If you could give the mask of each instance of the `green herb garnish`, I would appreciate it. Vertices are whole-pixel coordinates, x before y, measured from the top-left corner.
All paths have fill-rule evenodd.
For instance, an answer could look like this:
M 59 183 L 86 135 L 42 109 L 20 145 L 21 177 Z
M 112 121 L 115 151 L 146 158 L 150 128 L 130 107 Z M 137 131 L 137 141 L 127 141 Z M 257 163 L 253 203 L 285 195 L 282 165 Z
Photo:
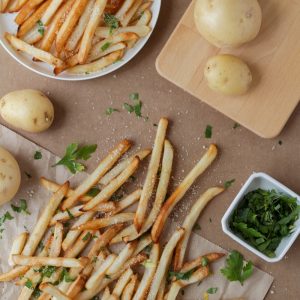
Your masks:
M 23 213 L 28 215 L 32 214 L 28 211 L 27 203 L 25 199 L 21 199 L 20 202 L 20 206 L 16 206 L 12 204 L 11 205 L 12 210 L 18 213 L 22 213 L 23 211 Z
M 129 95 L 130 100 L 134 101 L 133 102 L 133 105 L 126 103 L 124 103 L 123 107 L 127 112 L 132 113 L 134 112 L 137 117 L 142 117 L 142 103 L 140 99 L 139 98 L 139 94 L 137 93 L 133 93 Z M 147 117 L 144 117 L 144 119 L 147 119 Z
M 6 221 L 8 221 L 14 219 L 13 215 L 12 217 L 11 214 L 8 212 L 7 212 L 1 217 L 0 218 L 0 239 L 2 239 L 2 233 L 3 233 L 5 229 L 3 228 L 2 227 Z
M 210 261 L 206 258 L 208 257 L 203 256 L 205 257 L 202 257 L 201 261 L 201 265 L 203 266 L 207 266 L 209 262 Z
M 35 297 L 35 299 L 40 297 L 41 293 L 42 293 L 41 290 L 40 291 L 37 287 L 33 292 L 32 295 L 34 299 Z
M 70 172 L 74 174 L 85 170 L 85 166 L 81 163 L 76 160 L 84 160 L 84 161 L 88 160 L 91 156 L 91 154 L 95 152 L 97 148 L 96 144 L 89 145 L 80 147 L 77 143 L 71 143 L 67 148 L 64 157 L 55 164 L 54 166 L 61 165 L 63 165 L 70 170 Z
M 89 232 L 87 233 L 86 234 L 82 239 L 83 241 L 87 241 L 91 236 L 91 233 Z
M 206 292 L 209 294 L 213 294 L 217 293 L 218 289 L 217 287 L 213 287 L 209 288 Z
M 34 159 L 37 160 L 43 159 L 42 158 L 42 153 L 40 151 L 36 151 L 34 155 Z
M 193 228 L 193 230 L 201 230 L 201 226 L 197 223 L 196 223 Z
M 192 269 L 192 270 L 185 272 L 186 273 L 178 272 L 170 271 L 169 274 L 169 278 L 171 278 L 175 276 L 176 279 L 179 280 L 189 280 L 193 273 L 194 273 L 195 269 Z
M 207 125 L 205 131 L 205 138 L 210 139 L 212 136 L 212 131 L 213 127 L 211 125 Z
M 44 266 L 46 267 L 41 267 L 43 268 L 39 269 L 40 274 L 41 272 L 42 277 L 50 278 L 55 271 L 56 271 L 56 267 L 54 266 Z
M 232 180 L 225 181 L 224 184 L 224 188 L 227 189 L 232 186 L 232 185 L 235 181 L 235 179 L 230 179 Z
M 100 191 L 101 190 L 97 187 L 94 187 L 90 189 L 86 194 L 87 196 L 94 197 L 98 195 Z
M 250 277 L 252 275 L 253 271 L 253 263 L 250 261 L 245 264 L 244 265 L 243 257 L 239 252 L 234 250 L 229 255 L 226 260 L 226 264 L 225 268 L 221 269 L 221 273 L 230 281 L 238 281 L 243 285 L 244 281 Z
M 106 43 L 102 45 L 101 50 L 103 52 L 109 48 L 112 43 L 110 42 L 106 42 Z
M 40 35 L 44 36 L 45 30 L 45 28 L 43 22 L 40 20 L 38 20 L 37 23 L 38 27 L 38 31 L 40 34 Z
M 32 289 L 33 291 L 34 288 L 33 283 L 28 277 L 25 283 L 25 285 L 28 289 Z
M 104 21 L 107 27 L 108 26 L 110 29 L 110 34 L 112 34 L 114 30 L 118 29 L 119 27 L 119 20 L 113 15 L 108 13 L 104 13 Z
M 240 125 L 239 123 L 234 123 L 233 128 L 234 129 L 235 129 L 241 126 Z
M 117 112 L 120 110 L 110 107 L 106 109 L 105 114 L 109 116 L 112 115 L 113 112 Z
M 61 273 L 59 282 L 65 281 L 65 282 L 69 283 L 74 281 L 75 279 L 71 277 L 69 273 L 66 268 L 63 268 Z
M 70 219 L 74 219 L 75 218 L 73 214 L 71 213 L 69 209 L 66 209 L 68 215 Z
M 300 209 L 300 205 L 297 204 L 297 199 L 274 190 L 269 190 L 257 189 L 245 195 L 242 202 L 234 212 L 230 221 L 230 227 L 235 233 L 239 235 L 251 245 L 269 257 L 275 257 L 275 251 L 283 238 L 291 234 L 294 228 L 294 224 L 299 217 Z

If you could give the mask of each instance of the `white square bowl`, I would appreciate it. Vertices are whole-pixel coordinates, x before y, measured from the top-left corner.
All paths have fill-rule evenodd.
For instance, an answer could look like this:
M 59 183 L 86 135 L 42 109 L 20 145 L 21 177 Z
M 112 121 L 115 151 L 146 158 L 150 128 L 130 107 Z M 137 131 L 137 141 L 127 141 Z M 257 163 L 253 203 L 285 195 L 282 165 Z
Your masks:
M 262 253 L 258 250 L 249 244 L 244 240 L 235 234 L 230 228 L 229 223 L 233 213 L 248 192 L 250 192 L 259 188 L 266 190 L 270 190 L 274 189 L 278 192 L 286 194 L 297 199 L 298 204 L 300 204 L 300 197 L 295 193 L 285 186 L 273 178 L 268 175 L 264 173 L 255 173 L 250 176 L 229 207 L 223 217 L 221 222 L 223 231 L 234 240 L 261 258 L 268 262 L 274 263 L 280 261 L 284 256 L 297 238 L 300 233 L 300 217 L 296 222 L 294 231 L 288 236 L 284 237 L 275 252 L 276 257 L 271 258 Z

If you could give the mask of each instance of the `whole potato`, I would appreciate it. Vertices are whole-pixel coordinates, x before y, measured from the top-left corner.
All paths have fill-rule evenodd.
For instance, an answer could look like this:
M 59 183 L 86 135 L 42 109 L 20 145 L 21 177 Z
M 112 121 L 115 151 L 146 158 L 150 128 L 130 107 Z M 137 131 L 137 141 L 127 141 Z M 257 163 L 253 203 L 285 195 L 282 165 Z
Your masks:
M 17 128 L 22 129 L 29 132 L 41 132 L 49 128 L 53 121 L 54 117 L 54 109 L 52 104 L 48 97 L 41 92 L 36 90 L 27 89 L 11 92 L 4 96 L 0 101 L 0 113 L 3 119 L 8 123 Z
M 9 201 L 14 197 L 18 190 L 20 185 L 21 179 L 21 175 L 19 166 L 17 162 L 13 156 L 4 148 L 0 147 L 0 205 L 1 205 Z
M 208 83 L 209 87 L 213 90 L 221 93 L 227 95 L 240 95 L 246 93 L 250 86 L 252 81 L 252 77 L 251 72 L 247 64 L 237 57 L 230 55 L 226 54 L 222 54 L 210 58 L 205 66 L 204 75 Z
M 244 43 L 253 40 L 258 34 L 261 26 L 262 18 L 262 12 L 259 4 L 257 0 L 197 0 L 194 11 L 194 17 L 197 29 L 205 39 L 217 47 L 237 47 Z

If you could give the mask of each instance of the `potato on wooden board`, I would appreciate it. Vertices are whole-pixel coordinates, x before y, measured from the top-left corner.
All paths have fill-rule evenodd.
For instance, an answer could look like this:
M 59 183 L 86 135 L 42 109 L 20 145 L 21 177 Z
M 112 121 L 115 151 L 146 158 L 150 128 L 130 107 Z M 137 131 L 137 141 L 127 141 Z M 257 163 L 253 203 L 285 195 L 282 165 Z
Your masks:
M 209 87 L 213 90 L 221 93 L 225 95 L 241 95 L 247 92 L 251 84 L 252 80 L 252 75 L 250 70 L 246 63 L 237 57 L 232 55 L 225 54 L 221 54 L 210 58 L 207 63 L 204 70 L 204 75 L 208 83 Z
M 217 47 L 237 47 L 254 39 L 258 34 L 261 26 L 262 18 L 262 13 L 261 8 L 257 0 L 197 0 L 195 5 L 194 16 L 196 26 L 198 30 L 205 39 Z
M 44 131 L 49 128 L 53 121 L 54 117 L 54 109 L 52 104 L 48 97 L 41 92 L 36 90 L 27 89 L 11 92 L 4 96 L 0 101 L 0 112 L 1 116 L 6 122 L 15 127 L 30 132 L 40 132 Z
M 9 201 L 14 197 L 18 190 L 20 185 L 21 179 L 21 175 L 19 166 L 15 158 L 4 148 L 0 147 L 0 205 L 1 205 Z

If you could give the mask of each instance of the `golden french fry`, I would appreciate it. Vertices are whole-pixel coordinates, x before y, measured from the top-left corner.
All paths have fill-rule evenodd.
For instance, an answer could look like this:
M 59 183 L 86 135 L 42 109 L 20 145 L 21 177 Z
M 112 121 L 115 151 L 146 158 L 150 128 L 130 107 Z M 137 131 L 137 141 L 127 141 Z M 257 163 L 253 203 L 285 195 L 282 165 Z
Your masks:
M 83 195 L 87 193 L 94 185 L 98 183 L 100 179 L 104 176 L 104 174 L 108 172 L 118 159 L 130 148 L 131 144 L 128 140 L 123 140 L 113 149 L 105 159 L 100 162 L 98 166 L 88 178 L 86 179 L 75 189 L 74 194 L 69 197 L 63 202 L 62 209 L 65 210 L 68 208 L 72 207 L 75 202 Z
M 96 0 L 89 20 L 88 22 L 82 38 L 78 54 L 78 60 L 80 64 L 82 64 L 86 62 L 87 58 L 92 46 L 92 40 L 97 27 L 101 19 L 101 17 L 104 11 L 107 1 L 108 0 Z
M 132 6 L 134 4 L 135 0 L 125 0 L 122 5 L 120 9 L 119 9 L 115 15 L 116 18 L 121 21 L 126 13 Z
M 17 37 L 21 38 L 35 26 L 39 20 L 41 20 L 42 17 L 44 13 L 45 13 L 51 2 L 51 0 L 48 0 L 43 3 L 42 4 L 28 19 L 18 28 Z
M 34 291 L 34 290 L 39 283 L 41 279 L 41 274 L 38 272 L 36 272 L 29 278 L 26 280 L 30 280 L 30 288 L 26 286 L 23 287 L 21 292 L 18 298 L 18 300 L 29 300 L 31 297 Z
M 153 2 L 152 1 L 148 1 L 143 3 L 142 3 L 131 20 L 131 23 L 136 21 L 140 19 L 143 16 L 144 12 L 150 8 Z
M 166 285 L 167 273 L 162 280 L 161 284 L 160 285 L 159 290 L 157 294 L 156 300 L 164 300 Z
M 71 267 L 77 268 L 81 268 L 85 266 L 89 261 L 89 259 L 84 257 L 82 257 L 79 259 L 72 258 L 58 257 L 56 258 L 48 257 L 28 256 L 20 255 L 13 255 L 12 257 L 14 262 L 19 265 L 27 266 L 44 265 L 46 265 L 60 267 L 72 268 Z
M 106 272 L 113 263 L 115 260 L 117 256 L 114 254 L 112 254 L 108 256 L 100 266 L 99 268 L 95 269 L 94 273 L 91 276 L 87 281 L 85 285 L 86 289 L 94 289 L 102 279 L 103 279 Z
M 7 41 L 11 44 L 11 46 L 17 50 L 20 50 L 40 60 L 48 63 L 55 66 L 61 66 L 63 63 L 60 59 L 54 56 L 50 53 L 44 51 L 28 44 L 12 35 L 8 33 L 5 33 L 5 37 Z
M 149 260 L 145 262 L 145 271 L 143 275 L 143 277 L 137 290 L 133 298 L 133 300 L 141 300 L 145 299 L 148 292 L 155 273 L 158 264 L 160 253 L 160 247 L 158 243 L 157 244 L 153 244 L 150 254 Z
M 85 205 L 82 210 L 87 211 L 92 209 L 99 204 L 104 201 L 109 200 L 112 196 L 133 174 L 137 169 L 139 165 L 139 158 L 136 157 L 126 169 L 124 170 L 105 187 L 101 190 L 101 192 Z
M 136 231 L 134 224 L 132 224 L 126 227 L 113 238 L 110 243 L 111 245 L 113 244 L 120 243 L 124 241 L 127 242 L 127 237 L 133 235 L 135 236 L 139 234 Z M 134 240 L 133 238 L 132 240 Z
M 12 259 L 12 256 L 16 254 L 21 254 L 23 250 L 29 234 L 27 233 L 29 232 L 23 232 L 14 240 L 12 246 L 9 256 L 8 262 L 10 266 L 14 266 L 15 265 Z
M 208 260 L 209 263 L 213 262 L 225 256 L 225 254 L 223 253 L 210 253 L 200 256 L 193 260 L 185 263 L 184 264 L 180 271 L 180 272 L 185 273 L 200 266 L 202 266 L 203 260 L 204 258 Z
M 218 195 L 224 191 L 224 188 L 218 187 L 214 187 L 208 189 L 205 193 L 201 195 L 199 199 L 195 202 L 185 219 L 182 226 L 185 230 L 185 234 L 178 244 L 175 251 L 174 262 L 174 271 L 178 271 L 182 268 L 186 250 L 188 243 L 189 238 L 192 232 L 194 226 L 202 211 L 208 203 Z
M 140 198 L 142 190 L 140 189 L 139 189 L 135 191 L 116 203 L 116 207 L 113 213 L 116 214 L 120 212 L 129 207 L 138 201 Z
M 84 11 L 81 16 L 79 20 L 77 25 L 69 38 L 66 44 L 65 49 L 68 51 L 74 51 L 76 48 L 84 32 L 90 18 L 95 2 L 95 0 L 90 0 L 87 4 Z
M 85 213 L 80 210 L 83 208 L 83 205 L 81 205 L 73 207 L 66 211 L 63 211 L 59 212 L 55 215 L 53 217 L 51 220 L 49 225 L 52 226 L 56 224 L 56 222 L 62 222 L 67 221 L 74 218 L 78 217 L 84 214 Z
M 15 0 L 13 1 L 8 1 L 9 3 L 6 9 L 6 12 L 10 13 L 14 13 L 20 11 L 23 6 L 29 1 L 27 0 Z M 6 0 L 4 0 L 5 3 Z
M 151 235 L 149 234 L 147 234 L 143 236 L 138 240 L 137 246 L 132 256 L 133 256 L 133 257 L 137 255 L 142 251 L 148 246 L 152 243 Z
M 58 300 L 69 300 L 73 299 L 71 298 L 66 295 L 53 285 L 48 283 L 42 283 L 39 287 L 40 290 L 46 293 L 47 293 L 53 297 Z
M 148 294 L 147 300 L 155 300 L 161 283 L 167 271 L 172 259 L 173 252 L 178 242 L 182 237 L 184 234 L 184 230 L 183 228 L 179 228 L 174 232 L 172 236 L 169 240 L 164 249 L 161 256 L 151 285 L 150 290 Z
M 121 213 L 119 214 L 99 219 L 96 219 L 88 222 L 76 227 L 74 227 L 70 230 L 95 230 L 120 223 L 128 222 L 133 220 L 134 216 L 134 213 Z
M 140 200 L 136 211 L 136 215 L 134 220 L 134 224 L 137 231 L 140 232 L 141 229 L 144 222 L 149 200 L 150 200 L 156 181 L 160 162 L 162 154 L 165 137 L 168 124 L 168 120 L 166 118 L 162 118 L 159 122 L 155 140 L 153 149 L 149 165 Z
M 75 281 L 71 284 L 67 293 L 65 294 L 68 296 L 72 299 L 74 299 L 79 292 L 80 294 L 80 292 L 84 287 L 86 280 L 85 276 L 79 274 Z
M 121 27 L 114 31 L 114 35 L 121 33 L 134 33 L 138 35 L 140 37 L 144 37 L 148 35 L 150 33 L 151 29 L 150 27 L 145 25 L 142 25 L 138 26 L 137 25 L 133 26 Z M 103 38 L 106 39 L 110 37 L 111 36 L 110 29 L 111 28 L 105 27 L 98 27 L 95 32 L 95 36 L 99 38 Z
M 54 214 L 56 210 L 67 193 L 69 186 L 69 182 L 66 182 L 57 192 L 53 194 L 44 210 L 43 210 L 42 214 L 36 224 L 34 229 L 29 238 L 22 252 L 23 257 L 24 256 L 29 256 L 33 255 L 47 229 L 52 217 Z
M 194 182 L 211 164 L 217 156 L 217 147 L 212 144 L 200 160 L 179 185 L 164 204 L 161 209 L 160 213 L 157 218 L 152 228 L 151 232 L 153 241 L 158 241 L 160 235 L 164 227 L 164 225 L 167 219 L 175 205 L 181 200 L 187 191 Z
M 144 12 L 138 21 L 137 20 L 136 26 L 147 25 L 149 24 L 152 18 L 152 12 L 149 10 L 145 10 Z
M 83 231 L 77 230 L 70 230 L 67 234 L 62 244 L 62 247 L 64 251 L 67 251 L 68 248 L 71 247 L 81 233 Z M 78 220 L 72 225 L 75 226 L 79 226 L 87 222 L 93 218 L 95 214 L 95 212 L 87 212 L 78 218 Z
M 127 11 L 123 17 L 120 22 L 123 27 L 125 27 L 129 24 L 131 20 L 134 16 L 143 2 L 143 0 L 136 0 L 129 10 Z
M 19 13 L 16 17 L 15 20 L 16 24 L 20 25 L 24 23 L 24 22 L 27 18 L 35 9 L 35 8 L 43 2 L 45 1 L 43 0 L 33 0 L 31 1 L 27 1 L 27 2 L 22 8 Z
M 10 1 L 11 0 L 0 0 L 0 11 L 1 13 L 5 12 L 6 9 Z
M 7 282 L 16 279 L 16 278 L 24 275 L 29 269 L 29 267 L 25 266 L 18 266 L 5 273 L 0 274 L 0 282 Z
M 57 52 L 60 53 L 63 49 L 64 46 L 71 34 L 79 19 L 85 8 L 88 1 L 89 0 L 75 0 L 75 1 L 70 11 L 65 20 L 65 21 L 60 28 L 57 34 L 55 44 Z
M 50 249 L 49 256 L 52 257 L 59 257 L 62 247 L 62 243 L 64 231 L 63 225 L 61 223 L 57 222 L 55 225 L 54 230 L 54 235 L 52 243 Z
M 137 287 L 139 283 L 138 281 L 138 277 L 135 273 L 135 275 L 132 275 L 130 280 L 129 282 L 125 287 L 122 294 L 121 300 L 132 300 Z
M 121 275 L 116 284 L 112 292 L 112 294 L 110 298 L 108 298 L 109 300 L 120 299 L 120 297 L 124 289 L 130 280 L 132 275 L 133 275 L 133 272 L 131 268 L 129 268 Z
M 110 292 L 109 287 L 106 287 L 102 296 L 101 300 L 108 300 L 110 296 Z

